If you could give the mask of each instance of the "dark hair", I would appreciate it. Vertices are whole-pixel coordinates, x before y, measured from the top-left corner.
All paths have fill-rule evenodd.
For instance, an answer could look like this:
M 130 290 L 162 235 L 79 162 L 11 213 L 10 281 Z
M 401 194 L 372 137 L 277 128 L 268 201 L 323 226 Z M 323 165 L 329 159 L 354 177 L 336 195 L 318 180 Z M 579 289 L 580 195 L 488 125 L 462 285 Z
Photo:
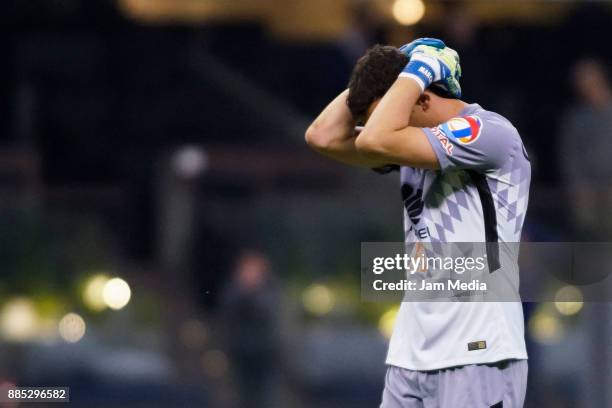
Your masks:
M 358 119 L 363 117 L 372 103 L 376 100 L 382 98 L 395 81 L 408 62 L 408 57 L 401 52 L 396 47 L 390 46 L 376 45 L 370 49 L 358 61 L 353 70 L 348 84 L 349 92 L 347 100 L 347 104 L 354 118 Z M 438 96 L 448 98 L 453 98 L 447 91 L 440 87 L 434 85 L 427 88 Z

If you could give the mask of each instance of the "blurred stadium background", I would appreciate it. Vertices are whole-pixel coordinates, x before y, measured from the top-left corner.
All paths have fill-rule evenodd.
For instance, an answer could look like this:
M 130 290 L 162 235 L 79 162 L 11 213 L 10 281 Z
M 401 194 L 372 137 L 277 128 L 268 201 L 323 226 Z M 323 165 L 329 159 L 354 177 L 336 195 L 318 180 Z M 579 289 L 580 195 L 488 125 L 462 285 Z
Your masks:
M 524 239 L 535 241 L 607 241 L 611 235 L 612 97 L 607 70 L 612 59 L 612 3 L 587 1 L 281 0 L 7 0 L 2 3 L 0 98 L 0 384 L 71 386 L 72 407 L 375 407 L 383 385 L 386 338 L 394 319 L 395 305 L 360 302 L 358 270 L 360 241 L 402 241 L 401 204 L 394 179 L 329 163 L 308 150 L 302 132 L 320 109 L 346 85 L 352 65 L 374 43 L 403 44 L 418 36 L 439 36 L 462 55 L 464 98 L 505 115 L 519 128 L 531 156 L 535 176 Z M 546 304 L 525 304 L 530 367 L 527 407 L 575 408 L 612 407 L 612 312 L 608 304 Z M 516 70 L 517 60 L 533 61 L 526 70 Z

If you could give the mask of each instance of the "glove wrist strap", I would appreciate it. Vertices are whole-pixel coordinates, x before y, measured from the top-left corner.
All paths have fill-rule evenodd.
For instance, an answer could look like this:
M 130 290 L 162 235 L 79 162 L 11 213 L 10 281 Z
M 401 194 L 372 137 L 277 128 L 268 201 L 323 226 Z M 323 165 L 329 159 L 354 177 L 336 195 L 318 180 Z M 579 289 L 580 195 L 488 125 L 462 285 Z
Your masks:
M 423 92 L 433 81 L 434 77 L 434 73 L 432 68 L 427 64 L 422 61 L 417 60 L 413 59 L 408 63 L 399 75 L 399 77 L 406 77 L 414 79 L 419 85 Z

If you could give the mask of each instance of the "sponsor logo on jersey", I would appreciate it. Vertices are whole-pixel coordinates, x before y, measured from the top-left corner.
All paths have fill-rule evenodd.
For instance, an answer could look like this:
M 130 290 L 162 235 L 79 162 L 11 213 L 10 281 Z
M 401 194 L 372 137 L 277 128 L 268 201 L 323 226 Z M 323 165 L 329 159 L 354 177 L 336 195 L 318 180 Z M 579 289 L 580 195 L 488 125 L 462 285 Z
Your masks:
M 439 126 L 430 129 L 439 141 L 442 146 L 448 155 L 452 155 L 453 145 L 446 136 L 441 126 Z
M 459 143 L 464 145 L 468 145 L 476 141 L 481 135 L 483 124 L 481 119 L 475 115 L 468 115 L 466 116 L 453 118 L 444 124 L 440 126 L 445 134 L 451 137 Z

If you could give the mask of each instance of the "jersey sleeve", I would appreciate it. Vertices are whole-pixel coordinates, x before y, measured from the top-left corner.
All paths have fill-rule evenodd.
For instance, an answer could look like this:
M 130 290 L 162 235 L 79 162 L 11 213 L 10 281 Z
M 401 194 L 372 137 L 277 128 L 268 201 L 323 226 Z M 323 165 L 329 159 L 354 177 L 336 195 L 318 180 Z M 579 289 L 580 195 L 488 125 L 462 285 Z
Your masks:
M 484 170 L 501 168 L 511 154 L 516 140 L 515 136 L 516 130 L 509 124 L 496 120 L 483 120 L 479 115 L 465 115 L 467 116 L 456 117 L 436 127 L 423 129 L 438 159 L 442 171 L 457 169 L 471 169 Z

